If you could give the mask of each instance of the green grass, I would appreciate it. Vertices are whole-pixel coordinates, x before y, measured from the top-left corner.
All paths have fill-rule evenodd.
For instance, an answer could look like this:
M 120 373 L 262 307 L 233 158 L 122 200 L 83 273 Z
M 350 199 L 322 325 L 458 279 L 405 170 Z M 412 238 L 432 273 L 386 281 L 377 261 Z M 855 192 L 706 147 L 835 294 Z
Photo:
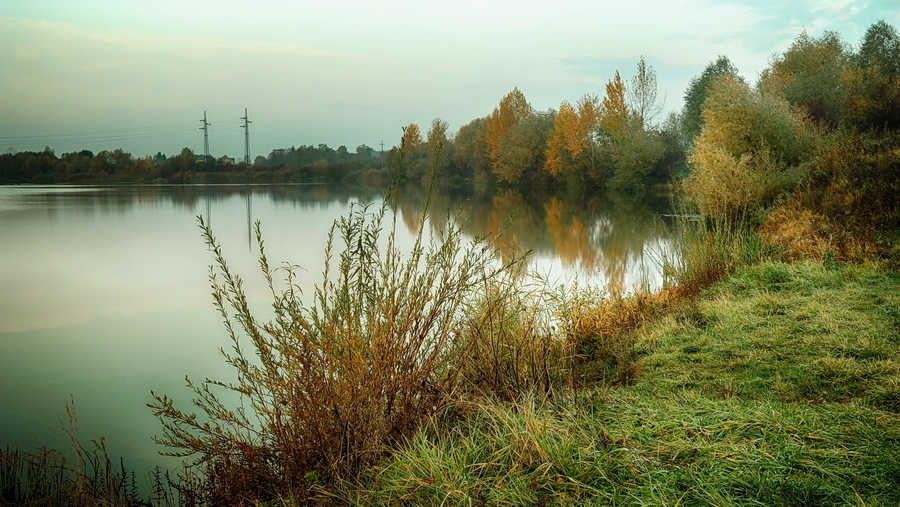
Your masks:
M 548 400 L 529 398 L 513 403 L 462 403 L 415 435 L 402 450 L 366 473 L 361 483 L 346 487 L 344 500 L 358 505 L 898 505 L 900 500 L 900 276 L 868 267 L 807 263 L 791 265 L 767 262 L 743 269 L 707 290 L 696 304 L 641 328 L 635 342 L 642 378 L 632 386 L 614 389 L 599 387 Z
M 808 263 L 792 265 L 766 262 L 743 270 L 712 289 L 694 311 L 685 315 L 673 316 L 659 323 L 641 343 L 647 375 L 645 381 L 663 389 L 694 389 L 719 395 L 808 403 L 853 402 L 900 411 L 900 276 L 852 266 L 828 268 L 820 264 Z

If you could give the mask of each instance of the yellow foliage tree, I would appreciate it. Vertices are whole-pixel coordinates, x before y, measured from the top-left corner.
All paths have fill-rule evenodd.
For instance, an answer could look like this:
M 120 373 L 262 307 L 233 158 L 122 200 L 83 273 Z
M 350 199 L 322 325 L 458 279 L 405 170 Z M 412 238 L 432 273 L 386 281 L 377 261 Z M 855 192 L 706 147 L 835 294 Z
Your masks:
M 767 202 L 794 185 L 803 173 L 797 166 L 809 139 L 807 123 L 784 98 L 753 90 L 744 82 L 729 74 L 712 84 L 703 113 L 703 127 L 688 158 L 694 170 L 685 183 L 686 190 L 704 216 L 730 218 L 742 215 Z
M 492 164 L 493 171 L 502 179 L 513 181 L 518 178 L 519 174 L 507 174 L 510 168 L 516 168 L 503 159 L 510 155 L 511 150 L 518 152 L 523 148 L 511 137 L 519 138 L 523 137 L 523 132 L 516 128 L 520 123 L 534 115 L 534 111 L 522 92 L 515 88 L 502 99 L 499 105 L 486 120 L 486 130 L 485 139 Z M 523 159 L 522 154 L 517 152 L 516 159 Z
M 566 150 L 571 151 L 569 146 L 567 134 L 577 126 L 578 118 L 576 111 L 565 99 L 561 104 L 558 112 L 554 120 L 554 125 L 551 131 L 546 152 L 546 159 L 544 168 L 554 176 L 564 171 L 566 165 Z
M 577 109 L 567 102 L 563 101 L 555 118 L 553 128 L 550 133 L 546 155 L 545 170 L 555 175 L 568 169 L 573 170 L 585 165 L 593 166 L 593 134 L 598 124 L 600 112 L 599 102 L 596 95 L 585 95 L 577 102 Z M 587 153 L 586 157 L 580 156 Z M 579 160 L 579 157 L 586 160 Z
M 423 144 L 423 140 L 421 132 L 417 124 L 412 123 L 403 128 L 403 135 L 401 139 L 401 149 L 409 155 L 419 152 Z
M 610 136 L 615 137 L 618 133 L 626 124 L 628 117 L 628 108 L 626 100 L 626 89 L 618 71 L 617 71 L 614 79 L 608 82 L 606 86 L 606 94 L 600 106 L 599 117 L 599 122 L 602 129 Z

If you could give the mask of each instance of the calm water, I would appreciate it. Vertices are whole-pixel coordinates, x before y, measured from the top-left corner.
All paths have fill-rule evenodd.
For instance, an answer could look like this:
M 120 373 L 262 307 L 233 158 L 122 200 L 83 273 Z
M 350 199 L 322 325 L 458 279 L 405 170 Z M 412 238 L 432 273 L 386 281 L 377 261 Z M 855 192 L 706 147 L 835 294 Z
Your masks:
M 212 304 L 207 276 L 212 257 L 200 235 L 196 215 L 208 218 L 233 270 L 243 276 L 252 306 L 265 312 L 268 301 L 250 235 L 251 222 L 261 220 L 270 264 L 285 261 L 302 266 L 299 283 L 308 288 L 320 280 L 326 234 L 334 219 L 346 212 L 353 203 L 370 200 L 379 205 L 380 194 L 313 186 L 114 187 L 15 187 L 0 188 L 0 444 L 57 444 L 50 427 L 58 428 L 67 400 L 74 399 L 81 439 L 106 437 L 112 456 L 124 455 L 129 467 L 143 473 L 156 464 L 167 465 L 150 438 L 159 433 L 159 424 L 147 408 L 151 390 L 172 396 L 186 409 L 191 395 L 184 387 L 184 377 L 235 379 L 216 351 L 230 345 Z M 596 283 L 609 282 L 627 287 L 642 282 L 660 284 L 657 261 L 673 241 L 660 225 L 660 216 L 669 212 L 666 201 L 641 204 L 602 197 L 568 199 L 558 196 L 527 196 L 509 190 L 483 194 L 463 193 L 437 195 L 433 207 L 442 218 L 445 211 L 471 210 L 465 229 L 471 236 L 503 231 L 499 255 L 507 257 L 530 249 L 536 271 L 561 283 L 576 277 Z M 422 216 L 422 193 L 402 193 L 397 211 L 401 244 L 410 244 L 411 233 Z

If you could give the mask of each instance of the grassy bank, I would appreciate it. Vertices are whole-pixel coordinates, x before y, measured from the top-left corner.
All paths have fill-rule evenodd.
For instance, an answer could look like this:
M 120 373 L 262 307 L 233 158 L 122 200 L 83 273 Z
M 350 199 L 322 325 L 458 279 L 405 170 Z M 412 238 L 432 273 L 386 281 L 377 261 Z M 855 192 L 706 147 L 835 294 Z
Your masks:
M 767 262 L 741 269 L 706 291 L 698 301 L 640 328 L 634 342 L 639 378 L 629 387 L 596 387 L 548 401 L 529 398 L 506 404 L 469 402 L 451 406 L 409 442 L 342 495 L 350 504 L 455 505 L 897 505 L 900 501 L 900 317 L 900 275 L 875 268 L 823 263 L 786 264 Z

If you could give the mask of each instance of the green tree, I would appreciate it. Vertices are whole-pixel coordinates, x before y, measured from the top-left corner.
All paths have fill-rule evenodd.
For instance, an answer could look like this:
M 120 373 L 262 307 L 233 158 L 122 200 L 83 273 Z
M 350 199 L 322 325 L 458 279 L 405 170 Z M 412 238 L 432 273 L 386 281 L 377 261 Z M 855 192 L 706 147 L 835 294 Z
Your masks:
M 867 29 L 854 63 L 842 75 L 841 84 L 846 96 L 844 111 L 847 123 L 864 129 L 879 128 L 900 128 L 900 37 L 892 25 L 881 20 Z
M 815 120 L 836 124 L 841 116 L 844 99 L 844 89 L 841 85 L 841 77 L 847 65 L 849 56 L 848 48 L 837 32 L 827 31 L 819 38 L 810 37 L 804 30 L 783 54 L 775 58 L 760 78 L 760 87 L 762 91 L 785 97 L 792 105 L 801 107 Z
M 436 117 L 432 122 L 427 134 L 426 144 L 427 148 L 428 160 L 436 167 L 443 169 L 446 164 L 449 149 L 448 142 L 448 135 L 449 125 L 447 121 Z
M 618 190 L 639 191 L 645 188 L 650 182 L 650 177 L 666 150 L 665 146 L 658 131 L 654 129 L 645 129 L 639 115 L 634 113 L 628 115 L 625 123 L 608 142 L 612 169 L 612 173 L 607 183 L 610 187 Z
M 454 138 L 454 151 L 452 157 L 455 164 L 461 168 L 461 174 L 473 177 L 479 180 L 485 180 L 493 178 L 490 159 L 486 139 L 486 118 L 477 118 L 460 127 Z
M 684 97 L 684 105 L 682 116 L 684 136 L 692 142 L 695 137 L 699 135 L 703 125 L 703 110 L 709 88 L 718 80 L 727 75 L 738 77 L 738 70 L 727 57 L 719 55 L 716 61 L 710 63 L 699 76 L 693 78 L 690 82 Z
M 862 68 L 876 67 L 885 76 L 895 76 L 900 74 L 900 36 L 894 27 L 882 19 L 870 26 L 867 30 L 861 44 L 858 56 Z

